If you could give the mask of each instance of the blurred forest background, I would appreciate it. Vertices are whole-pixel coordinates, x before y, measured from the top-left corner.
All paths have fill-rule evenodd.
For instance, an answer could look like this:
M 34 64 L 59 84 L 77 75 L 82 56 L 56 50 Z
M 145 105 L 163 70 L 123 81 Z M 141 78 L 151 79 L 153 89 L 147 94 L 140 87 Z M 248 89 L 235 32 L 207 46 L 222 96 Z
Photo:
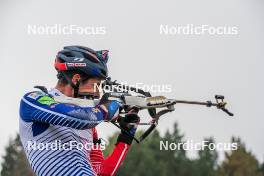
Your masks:
M 118 176 L 122 175 L 135 176 L 170 176 L 174 175 L 185 176 L 264 176 L 264 163 L 260 163 L 252 153 L 247 150 L 245 143 L 243 143 L 241 139 L 237 137 L 232 137 L 231 142 L 237 142 L 239 145 L 238 149 L 230 152 L 226 152 L 224 160 L 220 162 L 218 160 L 218 155 L 217 151 L 206 149 L 198 152 L 198 157 L 194 159 L 190 159 L 187 155 L 185 150 L 182 149 L 178 150 L 160 150 L 160 141 L 167 141 L 174 143 L 184 142 L 184 138 L 179 129 L 177 123 L 175 123 L 174 128 L 172 132 L 167 131 L 165 135 L 161 136 L 158 131 L 154 131 L 144 142 L 139 145 L 135 143 L 132 146 L 123 164 L 117 174 Z M 18 134 L 15 138 L 10 140 L 5 149 L 5 155 L 3 157 L 1 176 L 34 176 L 26 159 L 20 141 Z M 116 134 L 109 138 L 109 145 L 104 152 L 105 157 L 111 152 L 116 141 L 117 134 Z M 211 143 L 215 142 L 213 137 L 204 138 Z

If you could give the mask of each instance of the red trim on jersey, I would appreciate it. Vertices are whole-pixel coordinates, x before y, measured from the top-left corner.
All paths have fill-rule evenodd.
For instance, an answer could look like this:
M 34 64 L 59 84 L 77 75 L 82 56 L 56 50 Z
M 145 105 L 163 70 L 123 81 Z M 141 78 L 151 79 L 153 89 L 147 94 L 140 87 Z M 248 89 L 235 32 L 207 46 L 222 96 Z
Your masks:
M 89 158 L 91 163 L 94 170 L 98 175 L 99 176 L 112 176 L 116 174 L 116 172 L 124 160 L 126 155 L 128 151 L 130 146 L 127 144 L 120 142 L 118 142 L 115 146 L 111 154 L 105 159 L 101 150 L 100 147 L 94 147 L 91 151 Z M 98 139 L 98 136 L 95 128 L 93 128 L 93 137 L 94 139 Z

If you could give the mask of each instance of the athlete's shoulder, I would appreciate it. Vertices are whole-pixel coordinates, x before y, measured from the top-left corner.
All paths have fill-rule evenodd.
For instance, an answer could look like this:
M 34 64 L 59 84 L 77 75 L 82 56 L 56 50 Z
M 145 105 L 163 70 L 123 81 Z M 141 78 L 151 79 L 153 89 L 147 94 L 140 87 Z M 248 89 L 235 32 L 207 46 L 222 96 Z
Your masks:
M 22 101 L 27 101 L 33 103 L 39 103 L 43 105 L 50 105 L 55 103 L 55 101 L 52 96 L 42 91 L 32 91 L 27 93 L 23 96 Z
M 50 106 L 51 105 L 55 103 L 54 99 L 48 94 L 42 91 L 33 91 L 25 94 L 22 98 L 20 104 L 20 114 L 21 118 L 25 121 L 31 121 L 32 119 L 32 113 L 39 107 L 43 107 L 46 105 Z

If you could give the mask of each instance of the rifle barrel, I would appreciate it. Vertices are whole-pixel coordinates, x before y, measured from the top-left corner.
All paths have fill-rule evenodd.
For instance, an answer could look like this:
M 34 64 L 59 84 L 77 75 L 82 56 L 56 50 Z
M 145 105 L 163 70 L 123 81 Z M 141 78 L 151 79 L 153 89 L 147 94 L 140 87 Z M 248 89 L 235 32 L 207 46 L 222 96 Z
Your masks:
M 204 102 L 196 101 L 192 101 L 180 100 L 176 100 L 175 103 L 178 104 L 176 103 L 185 104 L 191 104 L 198 105 L 213 106 L 217 106 L 218 104 L 217 103 L 213 103 L 210 101 Z

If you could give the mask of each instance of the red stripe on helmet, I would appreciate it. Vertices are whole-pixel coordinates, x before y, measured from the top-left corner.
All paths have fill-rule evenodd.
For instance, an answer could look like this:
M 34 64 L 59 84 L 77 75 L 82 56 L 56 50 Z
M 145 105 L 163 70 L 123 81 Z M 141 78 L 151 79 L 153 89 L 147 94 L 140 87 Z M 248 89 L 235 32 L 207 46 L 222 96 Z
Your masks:
M 57 61 L 57 60 L 56 58 L 55 63 L 54 65 L 57 70 L 63 71 L 67 70 L 67 66 L 66 63 L 61 63 Z

